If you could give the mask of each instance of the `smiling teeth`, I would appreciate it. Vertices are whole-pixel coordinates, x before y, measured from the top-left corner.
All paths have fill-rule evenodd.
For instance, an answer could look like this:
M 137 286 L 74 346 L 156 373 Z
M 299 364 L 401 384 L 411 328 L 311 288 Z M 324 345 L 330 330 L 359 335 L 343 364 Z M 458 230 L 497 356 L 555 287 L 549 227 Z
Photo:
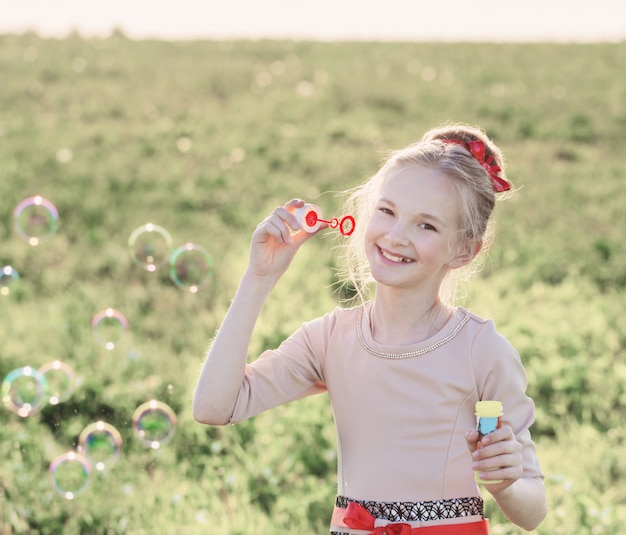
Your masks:
M 410 259 L 395 256 L 385 252 L 381 250 L 382 255 L 386 258 L 394 262 L 401 263 L 409 263 Z

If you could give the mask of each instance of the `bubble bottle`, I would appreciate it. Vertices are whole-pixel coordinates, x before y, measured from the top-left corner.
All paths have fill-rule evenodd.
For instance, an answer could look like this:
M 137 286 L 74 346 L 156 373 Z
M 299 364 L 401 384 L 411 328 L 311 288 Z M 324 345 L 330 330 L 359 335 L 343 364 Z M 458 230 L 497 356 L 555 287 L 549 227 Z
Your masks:
M 322 213 L 320 208 L 318 206 L 311 204 L 305 204 L 304 206 L 294 209 L 293 212 L 301 227 L 305 232 L 312 233 L 316 232 L 321 226 Z
M 476 402 L 475 410 L 477 425 L 477 429 L 479 436 L 477 447 L 480 448 L 482 447 L 481 441 L 484 436 L 500 428 L 502 424 L 503 407 L 501 401 L 488 400 Z M 493 484 L 500 483 L 504 480 L 482 480 L 479 476 L 479 472 L 475 472 L 475 479 L 477 483 L 484 484 Z

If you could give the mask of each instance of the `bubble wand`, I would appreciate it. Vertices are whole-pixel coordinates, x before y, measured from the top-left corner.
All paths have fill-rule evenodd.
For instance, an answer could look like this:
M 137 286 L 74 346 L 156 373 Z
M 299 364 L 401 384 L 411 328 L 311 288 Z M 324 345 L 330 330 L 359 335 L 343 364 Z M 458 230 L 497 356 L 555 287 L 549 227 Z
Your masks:
M 310 204 L 307 204 L 295 210 L 294 213 L 304 231 L 311 233 L 318 231 L 322 223 L 327 223 L 330 228 L 337 229 L 344 236 L 350 236 L 353 232 L 355 228 L 355 220 L 353 216 L 347 215 L 340 218 L 334 217 L 329 220 L 323 219 L 321 210 L 318 206 Z

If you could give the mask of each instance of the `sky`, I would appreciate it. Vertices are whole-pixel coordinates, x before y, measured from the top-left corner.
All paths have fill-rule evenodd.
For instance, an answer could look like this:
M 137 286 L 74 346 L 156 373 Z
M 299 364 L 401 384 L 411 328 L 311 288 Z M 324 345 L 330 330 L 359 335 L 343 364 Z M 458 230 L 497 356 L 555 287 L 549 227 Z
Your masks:
M 63 37 L 74 30 L 85 37 L 106 37 L 115 29 L 121 29 L 128 37 L 137 39 L 152 38 L 171 40 L 204 39 L 260 38 L 281 39 L 408 41 L 530 41 L 585 42 L 626 40 L 626 0 L 527 0 L 515 2 L 508 0 L 257 0 L 111 0 L 0 0 L 0 34 L 34 31 L 45 37 Z

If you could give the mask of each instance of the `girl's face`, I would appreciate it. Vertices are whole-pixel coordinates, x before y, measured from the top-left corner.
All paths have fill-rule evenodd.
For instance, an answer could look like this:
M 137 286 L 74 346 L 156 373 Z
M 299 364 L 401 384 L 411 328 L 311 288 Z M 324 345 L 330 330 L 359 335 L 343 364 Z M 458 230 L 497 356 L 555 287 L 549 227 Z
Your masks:
M 442 280 L 449 269 L 463 265 L 457 244 L 459 221 L 459 210 L 457 194 L 454 188 L 440 172 L 415 165 L 408 165 L 393 171 L 382 186 L 371 217 L 365 232 L 365 248 L 372 275 L 379 285 L 401 288 L 423 289 L 437 292 Z

